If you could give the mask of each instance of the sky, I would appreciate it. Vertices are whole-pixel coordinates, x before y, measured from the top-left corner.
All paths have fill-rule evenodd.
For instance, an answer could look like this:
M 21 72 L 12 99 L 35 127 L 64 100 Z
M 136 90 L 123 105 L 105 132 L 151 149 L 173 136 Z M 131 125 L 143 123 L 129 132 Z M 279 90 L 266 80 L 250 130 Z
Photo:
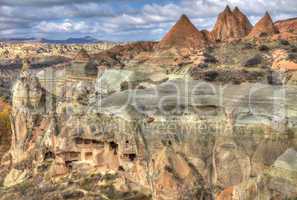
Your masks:
M 91 36 L 100 40 L 121 41 L 158 40 L 163 36 L 178 19 L 182 14 L 186 14 L 199 30 L 204 29 L 211 30 L 214 25 L 217 15 L 225 8 L 227 4 L 231 7 L 238 6 L 242 11 L 246 13 L 253 24 L 267 11 L 270 12 L 274 20 L 287 19 L 285 18 L 297 17 L 297 0 L 171 0 L 173 1 L 165 0 L 0 0 L 0 38 L 21 38 L 32 37 L 52 39 L 65 39 L 71 37 L 78 37 Z

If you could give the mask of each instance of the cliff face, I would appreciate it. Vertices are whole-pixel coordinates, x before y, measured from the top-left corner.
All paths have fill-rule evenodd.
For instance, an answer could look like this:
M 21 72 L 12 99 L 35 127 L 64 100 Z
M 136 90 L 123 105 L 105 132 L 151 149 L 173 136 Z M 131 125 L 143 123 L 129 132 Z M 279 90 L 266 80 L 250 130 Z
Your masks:
M 172 47 L 181 48 L 186 48 L 195 49 L 203 47 L 206 45 L 206 41 L 203 35 L 190 21 L 187 16 L 183 15 L 182 15 L 180 19 L 178 21 L 160 42 L 159 47 L 159 48 L 164 49 Z
M 182 81 L 175 81 L 162 84 L 156 88 L 159 94 L 150 99 L 144 98 L 147 94 L 152 94 L 153 89 L 143 89 L 137 91 L 137 105 L 128 96 L 135 91 L 130 91 L 113 94 L 98 100 L 95 94 L 95 88 L 89 83 L 85 82 L 73 83 L 67 90 L 72 94 L 66 99 L 58 103 L 54 112 L 48 112 L 44 108 L 43 98 L 44 94 L 37 80 L 30 76 L 25 76 L 16 83 L 14 88 L 13 109 L 13 133 L 12 146 L 10 152 L 11 168 L 18 170 L 22 162 L 22 169 L 26 169 L 28 174 L 32 173 L 41 177 L 52 177 L 52 180 L 68 174 L 87 173 L 96 170 L 103 174 L 112 172 L 125 180 L 119 190 L 137 186 L 137 192 L 143 194 L 150 194 L 150 198 L 158 200 L 173 199 L 213 199 L 218 191 L 214 188 L 227 188 L 233 186 L 240 188 L 240 194 L 244 194 L 248 188 L 240 185 L 254 180 L 253 177 L 260 176 L 268 168 L 272 167 L 277 160 L 287 149 L 296 147 L 293 131 L 296 127 L 291 123 L 294 119 L 294 114 L 289 114 L 286 119 L 281 118 L 282 114 L 274 111 L 285 107 L 289 110 L 293 109 L 295 100 L 292 94 L 284 100 L 277 98 L 279 102 L 271 102 L 270 98 L 282 91 L 272 86 L 264 86 L 259 88 L 252 84 L 240 85 L 231 85 L 225 88 L 223 97 L 213 91 L 218 91 L 219 87 L 210 88 L 205 85 L 200 85 L 198 91 L 193 93 L 198 82 L 187 82 L 188 90 L 183 90 L 186 82 Z M 287 182 L 288 190 L 278 191 L 277 195 L 283 197 L 291 197 L 297 182 Z M 27 176 L 20 174 L 17 179 L 15 176 L 20 172 L 14 171 L 7 176 L 5 183 L 9 185 L 12 178 L 19 181 Z M 259 193 L 267 192 L 261 189 L 268 179 L 263 179 L 262 183 L 257 183 Z M 278 179 L 271 179 L 270 187 L 274 187 L 279 184 Z M 171 104 L 177 95 L 181 95 L 182 102 Z M 250 94 L 253 90 L 252 102 L 248 102 L 246 94 Z M 176 94 L 176 90 L 172 90 L 172 83 L 183 93 Z M 92 194 L 92 189 L 88 189 L 82 196 L 88 196 Z M 289 95 L 297 91 L 293 89 L 286 88 Z M 156 103 L 162 101 L 163 107 L 158 107 Z M 248 110 L 253 107 L 253 114 Z M 272 197 L 277 194 L 267 193 Z M 274 108 L 279 105 L 279 109 Z
M 234 11 L 231 11 L 230 7 L 228 5 L 223 12 L 218 15 L 217 21 L 213 29 L 211 34 L 214 40 L 224 41 L 241 38 L 247 35 L 250 31 L 252 27 L 252 26 L 247 17 L 236 7 Z

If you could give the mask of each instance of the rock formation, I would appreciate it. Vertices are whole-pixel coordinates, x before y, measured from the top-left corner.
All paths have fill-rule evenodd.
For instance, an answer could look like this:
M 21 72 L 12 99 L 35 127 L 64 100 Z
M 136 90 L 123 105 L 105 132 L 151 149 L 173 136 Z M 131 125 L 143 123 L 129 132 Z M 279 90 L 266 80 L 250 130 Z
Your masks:
M 211 34 L 214 40 L 225 41 L 232 39 L 236 39 L 241 38 L 247 35 L 250 31 L 252 27 L 251 24 L 246 16 L 236 7 L 232 13 L 231 9 L 228 5 L 223 12 L 218 15 L 217 21 Z
M 159 47 L 159 48 L 164 49 L 173 47 L 180 48 L 184 48 L 195 49 L 203 47 L 206 45 L 206 41 L 204 36 L 203 35 L 191 22 L 186 15 L 182 15 L 178 21 L 177 22 L 165 36 L 160 42 Z
M 274 25 L 271 17 L 269 13 L 267 11 L 264 16 L 258 21 L 252 30 L 249 35 L 249 37 L 254 37 L 258 38 L 261 37 L 270 36 L 277 33 L 278 32 L 276 27 Z
M 244 40 L 214 44 L 213 34 L 216 33 L 217 40 L 227 41 L 244 37 L 250 30 L 251 26 L 245 15 L 237 7 L 232 12 L 228 6 L 220 15 L 214 32 L 198 31 L 184 15 L 159 44 L 155 42 L 139 42 L 119 45 L 102 52 L 82 46 L 49 46 L 38 50 L 43 53 L 55 51 L 64 51 L 70 59 L 63 61 L 64 65 L 36 68 L 29 66 L 22 71 L 12 87 L 10 119 L 11 135 L 0 133 L 0 200 L 15 199 L 37 199 L 58 200 L 91 199 L 172 200 L 201 199 L 205 200 L 288 199 L 297 197 L 297 156 L 296 87 L 284 84 L 286 80 L 268 82 L 274 73 L 286 75 L 290 79 L 297 71 L 296 41 L 280 41 L 260 40 L 256 42 Z M 15 68 L 15 64 L 5 65 L 5 70 Z M 2 69 L 3 77 L 11 75 Z M 0 101 L 0 120 L 3 115 Z M 7 86 L 0 81 L 0 89 Z M 3 144 L 3 139 L 11 143 Z M 48 60 L 41 56 L 41 60 Z
M 288 32 L 291 33 L 297 33 L 297 18 L 290 18 L 292 19 L 281 20 L 274 23 L 275 26 L 280 33 Z
M 14 87 L 13 94 L 12 129 L 13 128 L 12 146 L 4 161 L 11 159 L 11 171 L 3 182 L 11 188 L 13 180 L 17 183 L 27 181 L 33 172 L 42 177 L 50 177 L 54 180 L 59 177 L 77 173 L 87 173 L 96 170 L 103 174 L 113 172 L 125 180 L 122 187 L 131 187 L 130 182 L 134 183 L 143 193 L 146 189 L 154 200 L 189 199 L 211 199 L 215 194 L 214 188 L 226 188 L 244 183 L 261 174 L 268 167 L 272 166 L 274 162 L 285 150 L 293 145 L 288 139 L 291 135 L 286 126 L 286 121 L 294 120 L 294 113 L 284 120 L 280 120 L 278 113 L 274 113 L 273 105 L 285 105 L 287 109 L 293 109 L 295 100 L 294 95 L 290 95 L 287 99 L 275 98 L 278 102 L 271 103 L 270 99 L 279 92 L 280 88 L 264 85 L 254 92 L 256 85 L 251 84 L 239 85 L 231 85 L 224 89 L 223 102 L 218 100 L 222 97 L 213 91 L 219 91 L 219 86 L 213 85 L 212 89 L 205 85 L 201 85 L 198 90 L 204 93 L 193 92 L 199 82 L 178 80 L 166 82 L 153 89 L 129 90 L 106 95 L 102 98 L 96 99 L 97 88 L 93 87 L 91 82 L 81 81 L 77 83 L 73 82 L 68 90 L 72 93 L 67 99 L 59 101 L 54 110 L 44 109 L 44 92 L 36 79 L 29 74 L 24 74 Z M 185 100 L 181 105 L 172 100 L 178 95 Z M 165 131 L 159 124 L 165 122 L 166 127 L 175 126 Z M 297 93 L 293 88 L 286 88 L 288 94 Z M 135 94 L 136 91 L 137 101 L 129 100 L 130 95 Z M 153 94 L 156 88 L 158 94 L 146 99 L 148 94 Z M 172 90 L 172 84 L 180 90 L 182 94 L 177 94 L 176 89 Z M 249 110 L 251 106 L 257 111 L 252 114 Z M 156 102 L 162 102 L 164 108 L 159 107 Z M 198 128 L 202 123 L 205 129 Z M 184 88 L 186 83 L 188 88 L 185 92 Z M 286 191 L 282 191 L 282 195 L 286 195 Z M 252 91 L 252 96 L 246 97 Z M 173 116 L 173 121 L 168 119 Z
M 233 13 L 238 20 L 241 27 L 238 28 L 241 29 L 243 33 L 242 35 L 246 35 L 250 32 L 253 27 L 248 18 L 238 7 L 235 7 L 233 11 Z
M 295 71 L 297 71 L 297 59 L 293 57 L 294 58 L 290 58 L 291 53 L 290 55 L 286 50 L 276 50 L 272 52 L 273 62 L 271 68 L 272 66 L 272 69 L 286 72 Z
M 14 163 L 20 162 L 27 159 L 32 155 L 30 150 L 37 144 L 33 141 L 38 137 L 42 137 L 45 135 L 39 135 L 41 131 L 37 129 L 40 125 L 44 123 L 43 118 L 46 121 L 51 119 L 42 117 L 45 113 L 46 109 L 51 109 L 51 106 L 48 101 L 46 105 L 46 95 L 45 91 L 41 86 L 37 78 L 31 75 L 26 71 L 22 73 L 21 77 L 15 84 L 13 88 L 12 107 L 12 114 L 11 112 L 12 120 L 11 126 L 12 132 L 12 140 L 11 147 L 9 153 L 12 158 Z M 42 128 L 44 129 L 48 127 L 47 126 Z
M 296 159 L 297 153 L 295 149 L 289 148 L 281 155 L 277 158 L 273 165 L 264 171 L 264 173 L 255 178 L 252 178 L 247 181 L 235 186 L 229 187 L 222 192 L 218 195 L 217 199 L 222 200 L 228 200 L 251 199 L 259 199 L 257 198 L 266 199 L 285 199 L 296 198 L 297 192 L 297 181 L 296 174 L 297 176 L 296 165 Z

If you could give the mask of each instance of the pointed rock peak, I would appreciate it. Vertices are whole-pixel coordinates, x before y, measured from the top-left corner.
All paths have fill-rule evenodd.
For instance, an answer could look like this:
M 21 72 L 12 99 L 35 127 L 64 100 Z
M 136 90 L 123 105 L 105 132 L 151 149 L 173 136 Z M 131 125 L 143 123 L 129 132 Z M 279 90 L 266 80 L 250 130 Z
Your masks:
M 270 21 L 273 21 L 271 16 L 268 11 L 266 11 L 264 17 L 262 18 L 266 18 Z
M 271 16 L 268 11 L 266 11 L 264 16 L 262 17 L 260 21 L 263 20 L 261 21 L 265 21 L 273 23 L 272 17 Z
M 234 12 L 241 12 L 239 8 L 236 6 L 233 11 Z
M 162 48 L 175 47 L 182 47 L 199 48 L 205 45 L 206 42 L 204 37 L 202 33 L 194 26 L 186 15 L 182 15 L 175 25 L 170 29 L 170 30 L 160 42 L 159 46 L 162 50 Z
M 184 14 L 182 14 L 180 18 L 181 19 L 187 19 L 188 21 L 188 17 Z
M 183 13 L 177 23 L 184 22 L 191 23 L 188 17 L 184 14 Z
M 255 37 L 261 37 L 275 34 L 276 32 L 277 34 L 277 30 L 273 23 L 272 19 L 269 13 L 267 11 L 264 16 L 258 21 L 252 30 L 250 34 L 250 36 Z
M 265 12 L 265 16 L 272 18 L 271 17 L 268 11 Z
M 252 27 L 252 26 L 248 19 L 246 15 L 240 11 L 238 7 L 234 7 L 236 8 L 232 12 L 229 6 L 227 6 L 224 11 L 220 13 L 217 19 L 216 23 L 212 32 L 212 37 L 214 37 L 214 40 L 222 41 L 226 41 L 230 39 L 236 39 L 241 38 L 247 35 L 250 31 Z
M 229 6 L 228 4 L 224 10 L 224 12 L 232 12 Z

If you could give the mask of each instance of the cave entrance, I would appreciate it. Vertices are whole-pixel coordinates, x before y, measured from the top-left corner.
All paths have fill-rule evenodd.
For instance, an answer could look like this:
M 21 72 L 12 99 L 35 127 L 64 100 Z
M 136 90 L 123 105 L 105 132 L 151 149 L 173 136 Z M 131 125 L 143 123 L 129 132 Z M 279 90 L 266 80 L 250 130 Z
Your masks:
M 113 142 L 109 142 L 110 150 L 113 150 L 114 151 L 114 155 L 117 155 L 118 148 L 118 144 L 112 141 Z
M 55 159 L 55 154 L 53 152 L 49 151 L 47 151 L 44 155 L 44 161 L 47 160 Z

